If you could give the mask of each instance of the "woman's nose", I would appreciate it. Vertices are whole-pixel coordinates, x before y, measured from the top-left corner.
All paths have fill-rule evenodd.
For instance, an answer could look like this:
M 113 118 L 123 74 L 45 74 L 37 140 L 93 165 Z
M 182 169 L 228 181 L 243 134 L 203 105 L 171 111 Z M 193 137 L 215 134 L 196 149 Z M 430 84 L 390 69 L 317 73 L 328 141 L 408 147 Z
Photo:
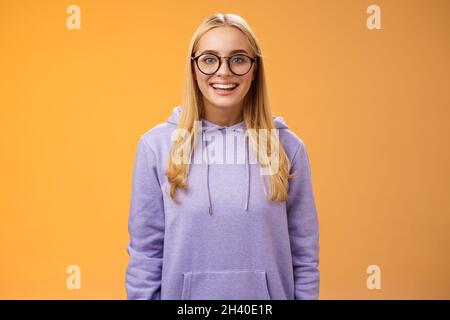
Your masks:
M 223 59 L 222 57 L 222 61 L 219 70 L 217 70 L 216 74 L 230 75 L 232 74 L 231 70 L 229 68 L 227 59 Z

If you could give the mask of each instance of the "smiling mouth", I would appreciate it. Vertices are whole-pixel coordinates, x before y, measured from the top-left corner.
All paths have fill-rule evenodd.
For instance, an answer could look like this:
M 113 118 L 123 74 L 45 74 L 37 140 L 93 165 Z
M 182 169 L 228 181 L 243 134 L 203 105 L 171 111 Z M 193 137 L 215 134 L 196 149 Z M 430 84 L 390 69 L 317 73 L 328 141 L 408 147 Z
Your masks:
M 210 85 L 216 93 L 221 94 L 230 94 L 234 92 L 239 85 L 240 84 L 233 84 L 223 85 L 215 83 L 211 83 Z

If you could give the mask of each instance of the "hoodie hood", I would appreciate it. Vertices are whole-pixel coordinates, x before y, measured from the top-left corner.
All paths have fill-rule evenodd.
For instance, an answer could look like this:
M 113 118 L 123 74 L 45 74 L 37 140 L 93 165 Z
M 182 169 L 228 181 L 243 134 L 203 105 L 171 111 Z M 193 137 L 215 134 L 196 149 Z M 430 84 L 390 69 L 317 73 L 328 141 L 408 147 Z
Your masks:
M 201 129 L 202 137 L 201 141 L 203 150 L 206 150 L 207 164 L 206 162 L 205 170 L 207 194 L 208 210 L 209 215 L 213 215 L 213 212 L 210 189 L 210 168 L 209 153 L 207 149 L 210 142 L 207 138 L 207 134 L 216 131 L 220 131 L 224 134 L 226 134 L 230 131 L 237 132 L 244 134 L 246 128 L 244 120 L 231 126 L 223 126 L 215 124 L 205 119 L 202 119 L 202 127 Z M 245 138 L 245 149 L 246 157 L 245 161 L 246 165 L 246 186 L 245 203 L 244 210 L 248 211 L 250 192 L 250 172 L 251 172 L 249 160 L 249 140 L 247 135 Z M 173 110 L 167 121 L 169 123 L 177 126 L 179 122 L 179 118 L 182 111 L 182 107 L 177 105 Z M 273 119 L 276 129 L 289 129 L 282 116 L 273 116 Z M 265 181 L 262 181 L 264 187 L 265 189 Z

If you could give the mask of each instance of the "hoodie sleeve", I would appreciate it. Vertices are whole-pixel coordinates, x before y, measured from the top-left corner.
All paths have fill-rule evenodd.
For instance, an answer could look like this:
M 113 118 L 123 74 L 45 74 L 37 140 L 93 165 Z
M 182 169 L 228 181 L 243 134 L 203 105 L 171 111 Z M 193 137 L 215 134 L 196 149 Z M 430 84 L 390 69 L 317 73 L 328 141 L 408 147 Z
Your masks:
M 156 158 L 154 153 L 141 137 L 138 144 L 133 170 L 131 200 L 128 228 L 130 239 L 127 245 L 127 251 L 130 257 L 126 272 L 126 283 L 127 299 L 154 300 L 160 300 L 160 294 L 163 254 L 164 230 L 164 213 L 163 198 L 156 169 Z
M 306 148 L 302 140 L 300 145 L 292 160 L 291 173 L 293 169 L 296 173 L 296 177 L 289 179 L 290 186 L 288 196 L 286 203 L 288 219 L 289 234 L 293 260 L 293 266 L 295 286 L 295 300 L 307 300 L 318 299 L 319 291 L 320 275 L 318 267 L 319 261 L 319 235 L 317 209 L 315 203 L 312 185 L 309 159 Z

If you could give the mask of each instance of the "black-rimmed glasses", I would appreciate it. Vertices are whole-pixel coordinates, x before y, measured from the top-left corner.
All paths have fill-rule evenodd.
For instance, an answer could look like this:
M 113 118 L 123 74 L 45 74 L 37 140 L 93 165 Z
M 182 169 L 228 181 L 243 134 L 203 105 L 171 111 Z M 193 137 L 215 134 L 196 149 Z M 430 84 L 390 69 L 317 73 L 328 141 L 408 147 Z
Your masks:
M 253 63 L 257 60 L 257 57 L 253 58 L 248 56 L 244 54 L 236 54 L 232 56 L 228 57 L 220 57 L 214 54 L 210 53 L 206 53 L 195 57 L 191 57 L 191 60 L 194 60 L 200 72 L 204 74 L 209 75 L 213 74 L 219 70 L 223 59 L 227 59 L 229 69 L 230 69 L 233 74 L 240 76 L 244 75 L 249 72 L 251 68 Z

